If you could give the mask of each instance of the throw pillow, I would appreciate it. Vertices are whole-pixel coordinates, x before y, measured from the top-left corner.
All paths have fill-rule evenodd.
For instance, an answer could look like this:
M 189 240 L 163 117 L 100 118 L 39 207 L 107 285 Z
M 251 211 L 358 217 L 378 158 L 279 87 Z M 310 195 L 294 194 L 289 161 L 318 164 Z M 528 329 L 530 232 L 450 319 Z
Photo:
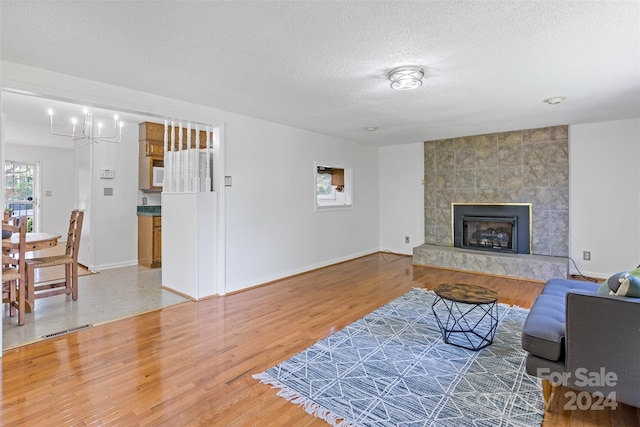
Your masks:
M 624 271 L 622 272 L 618 272 L 611 276 L 602 283 L 598 290 L 599 293 L 609 295 L 613 290 L 613 294 L 619 287 L 619 278 L 627 272 Z
M 635 269 L 630 271 L 617 273 L 613 275 L 602 283 L 598 291 L 599 293 L 613 295 L 640 298 L 640 268 Z

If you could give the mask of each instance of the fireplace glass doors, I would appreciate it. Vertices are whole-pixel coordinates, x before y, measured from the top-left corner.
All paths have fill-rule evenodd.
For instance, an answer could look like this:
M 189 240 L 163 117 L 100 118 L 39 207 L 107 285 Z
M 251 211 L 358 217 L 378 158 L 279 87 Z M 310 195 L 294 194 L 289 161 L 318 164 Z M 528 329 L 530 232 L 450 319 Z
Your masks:
M 531 204 L 525 203 L 485 204 L 452 203 L 452 228 L 453 246 L 461 248 L 519 254 L 531 254 Z
M 473 249 L 484 249 L 504 252 L 517 253 L 517 217 L 488 217 L 462 216 L 462 247 Z

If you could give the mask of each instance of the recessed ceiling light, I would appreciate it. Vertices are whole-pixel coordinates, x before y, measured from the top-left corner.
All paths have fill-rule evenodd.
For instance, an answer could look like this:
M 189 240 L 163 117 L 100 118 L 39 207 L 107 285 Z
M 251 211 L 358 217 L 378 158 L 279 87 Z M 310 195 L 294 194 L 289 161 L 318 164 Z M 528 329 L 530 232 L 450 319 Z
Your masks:
M 368 127 L 364 128 L 364 129 L 369 132 L 373 132 L 377 130 L 377 127 Z
M 547 103 L 551 105 L 555 105 L 560 103 L 564 101 L 567 98 L 563 96 L 555 96 L 557 97 L 552 97 L 544 99 L 543 102 Z

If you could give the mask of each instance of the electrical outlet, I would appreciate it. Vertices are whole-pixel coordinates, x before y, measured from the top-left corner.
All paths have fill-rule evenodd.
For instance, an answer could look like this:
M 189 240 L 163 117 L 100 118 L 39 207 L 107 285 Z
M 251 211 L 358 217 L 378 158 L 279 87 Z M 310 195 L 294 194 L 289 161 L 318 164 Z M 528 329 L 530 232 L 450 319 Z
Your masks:
M 405 236 L 405 243 L 410 243 L 410 238 L 409 236 Z
M 592 260 L 591 259 L 591 252 L 589 251 L 583 251 L 583 260 L 588 261 Z

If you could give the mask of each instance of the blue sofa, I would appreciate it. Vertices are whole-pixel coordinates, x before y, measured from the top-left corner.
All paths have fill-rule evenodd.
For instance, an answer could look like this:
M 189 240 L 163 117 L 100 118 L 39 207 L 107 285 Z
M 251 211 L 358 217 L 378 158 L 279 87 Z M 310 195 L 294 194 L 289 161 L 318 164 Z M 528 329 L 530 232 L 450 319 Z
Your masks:
M 640 408 L 640 298 L 604 294 L 599 292 L 600 284 L 569 279 L 552 279 L 547 281 L 542 292 L 535 301 L 527 317 L 522 334 L 522 346 L 528 353 L 526 361 L 526 373 L 543 379 L 543 393 L 546 403 L 549 399 L 553 387 L 560 384 L 577 391 L 586 391 L 594 397 L 593 402 L 600 396 Z

